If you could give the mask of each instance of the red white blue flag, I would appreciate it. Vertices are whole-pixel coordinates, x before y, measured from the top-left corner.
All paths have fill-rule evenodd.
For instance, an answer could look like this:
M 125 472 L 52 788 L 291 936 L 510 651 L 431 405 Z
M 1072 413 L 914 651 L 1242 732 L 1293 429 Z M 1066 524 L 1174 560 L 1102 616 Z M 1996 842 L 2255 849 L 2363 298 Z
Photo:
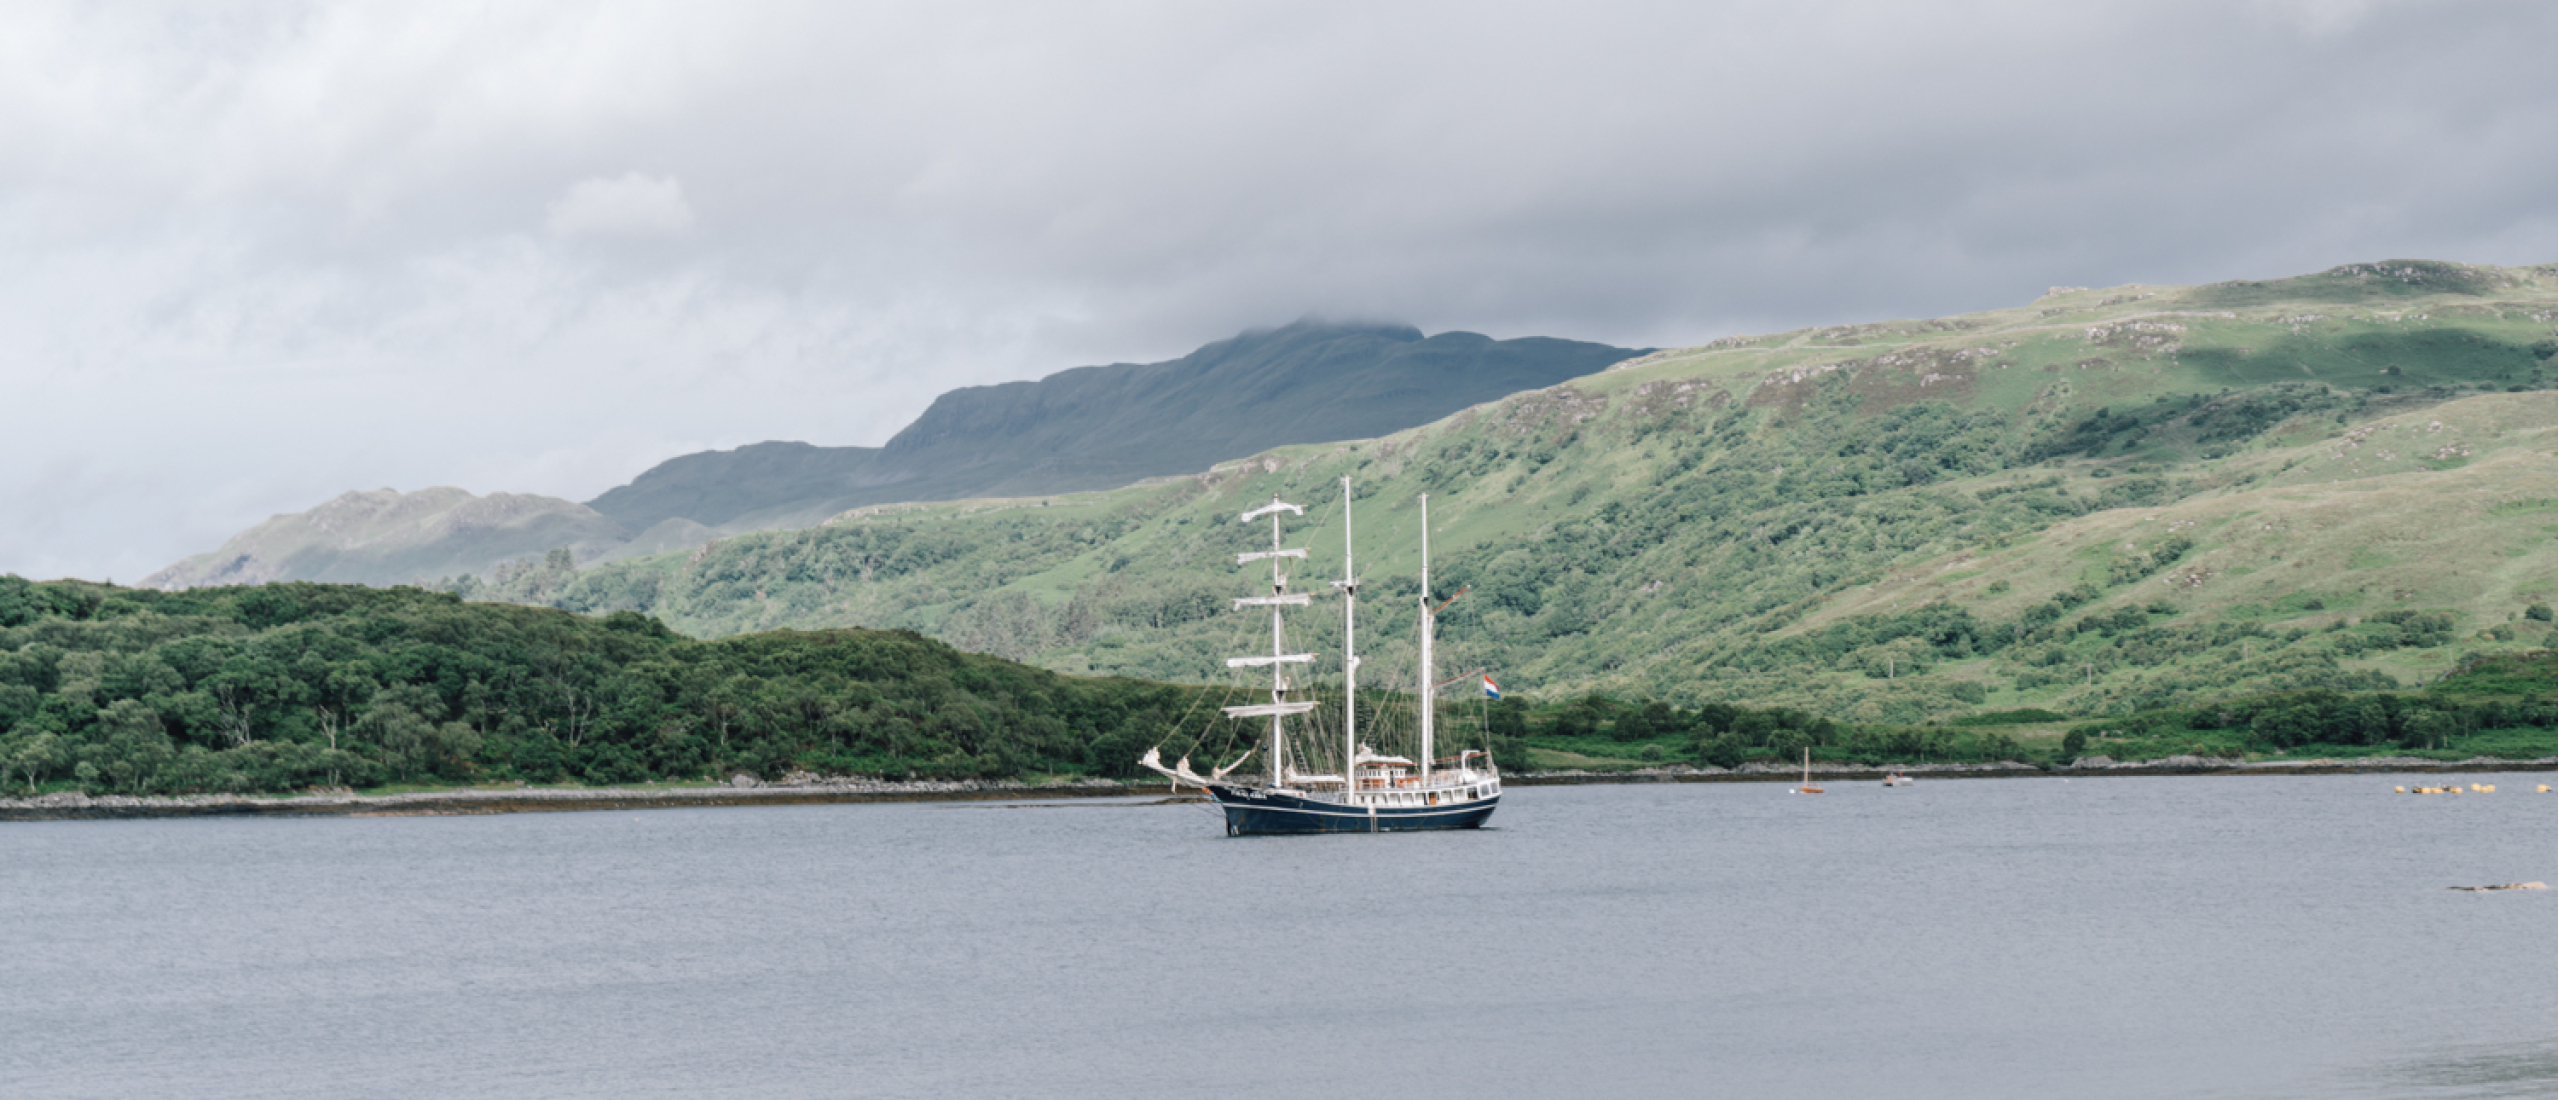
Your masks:
M 1483 692 L 1486 698 L 1497 699 L 1501 697 L 1500 689 L 1493 679 L 1487 673 L 1481 676 Z

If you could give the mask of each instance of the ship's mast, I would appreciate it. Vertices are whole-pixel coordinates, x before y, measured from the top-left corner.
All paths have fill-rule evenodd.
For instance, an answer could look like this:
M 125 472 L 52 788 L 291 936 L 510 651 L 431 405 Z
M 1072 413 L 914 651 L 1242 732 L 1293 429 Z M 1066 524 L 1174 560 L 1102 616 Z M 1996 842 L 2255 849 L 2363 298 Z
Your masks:
M 1356 800 L 1347 796 L 1356 794 L 1356 763 L 1357 749 L 1355 683 L 1359 659 L 1355 653 L 1355 608 L 1357 584 L 1353 555 L 1352 524 L 1352 496 L 1350 479 L 1346 475 L 1341 479 L 1343 492 L 1344 558 L 1343 578 L 1332 583 L 1343 593 L 1344 633 L 1344 744 L 1343 767 L 1345 803 Z
M 1271 701 L 1275 704 L 1283 702 L 1288 688 L 1284 661 L 1283 607 L 1275 602 L 1271 607 L 1272 680 Z M 1269 746 L 1267 760 L 1271 766 L 1271 786 L 1285 786 L 1284 714 L 1274 713 L 1270 717 Z M 1270 516 L 1272 540 L 1271 575 L 1271 596 L 1277 597 L 1286 595 L 1287 578 L 1281 570 L 1283 559 L 1276 555 L 1281 548 L 1280 518 L 1274 508 Z
M 1267 558 L 1272 562 L 1269 595 L 1236 598 L 1236 608 L 1267 606 L 1271 611 L 1271 653 L 1227 659 L 1228 668 L 1268 666 L 1272 674 L 1269 703 L 1222 708 L 1232 718 L 1269 717 L 1270 723 L 1267 757 L 1270 787 L 1286 785 L 1284 717 L 1303 713 L 1315 708 L 1312 701 L 1290 701 L 1285 696 L 1291 687 L 1283 666 L 1307 663 L 1314 659 L 1310 653 L 1290 654 L 1284 651 L 1283 607 L 1307 605 L 1309 595 L 1288 593 L 1288 579 L 1281 566 L 1283 558 L 1305 559 L 1307 552 L 1304 548 L 1282 548 L 1279 512 L 1303 513 L 1303 507 L 1274 499 L 1269 504 L 1241 516 L 1245 523 L 1267 516 L 1271 519 L 1272 542 L 1270 550 L 1238 554 L 1239 565 Z
M 1419 680 L 1421 749 L 1418 775 L 1423 786 L 1428 786 L 1434 750 L 1435 672 L 1433 661 L 1433 617 L 1429 571 L 1427 494 L 1420 496 L 1421 526 L 1421 561 L 1419 611 Z

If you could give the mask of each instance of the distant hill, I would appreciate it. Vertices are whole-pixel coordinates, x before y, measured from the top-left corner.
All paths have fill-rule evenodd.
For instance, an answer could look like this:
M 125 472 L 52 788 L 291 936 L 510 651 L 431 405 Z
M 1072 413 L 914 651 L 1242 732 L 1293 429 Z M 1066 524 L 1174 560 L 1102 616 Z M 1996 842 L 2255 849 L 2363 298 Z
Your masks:
M 1147 477 L 1190 473 L 1275 446 L 1373 437 L 1432 420 L 1471 405 L 1590 374 L 1644 352 L 1568 340 L 1529 338 L 1500 341 L 1461 331 L 1426 337 L 1410 326 L 1305 322 L 1238 335 L 1171 362 L 1075 368 L 1038 380 L 952 390 L 883 447 L 821 447 L 799 442 L 771 442 L 674 458 L 586 504 L 504 492 L 481 498 L 453 488 L 349 493 L 309 512 L 273 517 L 211 551 L 169 566 L 143 581 L 156 589 L 303 579 L 382 584 L 519 571 L 563 548 L 580 564 L 691 549 L 726 533 L 810 525 L 865 504 L 1047 494 L 1122 486 Z
M 801 527 L 854 507 L 877 503 L 1027 496 L 1119 487 L 1147 477 L 1189 473 L 1279 445 L 1370 438 L 1420 424 L 1484 401 L 1594 373 L 1642 352 L 1544 337 L 1500 341 L 1461 331 L 1426 337 L 1409 326 L 1302 322 L 1217 342 L 1169 363 L 1077 368 L 1039 379 L 951 391 L 881 448 L 823 447 L 777 442 L 674 458 L 589 504 L 634 531 L 677 517 L 710 526 Z
M 357 582 L 435 578 L 463 573 L 489 574 L 505 562 L 561 549 L 588 560 L 633 541 L 618 523 L 582 505 L 550 497 L 503 493 L 478 496 L 457 488 L 437 487 L 404 494 L 390 489 L 348 492 L 310 511 L 276 516 L 229 539 L 218 550 L 186 559 L 146 578 L 143 587 L 171 589 L 290 580 Z
M 696 552 L 457 583 L 468 595 L 589 611 L 638 610 L 698 636 L 788 627 L 900 627 L 1060 670 L 1191 680 L 1210 677 L 1237 626 L 1225 598 L 1250 589 L 1229 555 L 1251 544 L 1234 515 L 1277 492 L 1310 508 L 1290 542 L 1314 550 L 1302 576 L 1338 576 L 1339 476 L 1353 477 L 1372 614 L 1359 625 L 1371 683 L 1391 684 L 1413 593 L 1416 495 L 1430 493 L 1440 594 L 1474 586 L 1450 611 L 1441 651 L 1448 670 L 1490 667 L 1513 694 L 1555 700 L 1587 691 L 1792 708 L 1852 721 L 1910 722 L 2024 708 L 2095 717 L 2256 692 L 2425 685 L 2478 656 L 2558 645 L 2558 353 L 2558 270 L 2393 260 L 2268 282 L 2057 290 L 2027 305 L 1964 316 L 1807 329 L 1657 353 L 1366 442 L 1284 447 L 1186 479 L 1049 499 L 869 508 L 812 529 L 745 535 Z M 1322 652 L 1330 626 L 1316 614 L 1293 644 Z

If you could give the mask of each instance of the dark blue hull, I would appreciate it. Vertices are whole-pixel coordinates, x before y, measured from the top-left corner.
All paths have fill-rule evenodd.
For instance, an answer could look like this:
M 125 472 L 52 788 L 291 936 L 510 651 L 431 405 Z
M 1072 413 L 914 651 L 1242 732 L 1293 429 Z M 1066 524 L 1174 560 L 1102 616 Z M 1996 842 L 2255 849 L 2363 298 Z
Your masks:
M 1448 801 L 1436 806 L 1349 806 L 1261 788 L 1220 786 L 1209 789 L 1225 813 L 1229 835 L 1270 835 L 1471 829 L 1482 826 L 1499 803 L 1499 793 L 1468 801 Z

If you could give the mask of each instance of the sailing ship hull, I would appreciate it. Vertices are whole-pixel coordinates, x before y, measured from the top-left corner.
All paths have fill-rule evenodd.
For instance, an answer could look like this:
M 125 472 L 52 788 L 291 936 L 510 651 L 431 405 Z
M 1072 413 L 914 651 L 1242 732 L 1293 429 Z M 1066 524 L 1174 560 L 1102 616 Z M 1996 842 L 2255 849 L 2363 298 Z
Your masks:
M 1225 813 L 1229 835 L 1284 835 L 1326 833 L 1357 833 L 1469 829 L 1481 827 L 1497 807 L 1500 797 L 1498 793 L 1467 801 L 1449 801 L 1436 806 L 1353 806 L 1266 789 L 1217 785 L 1209 790 Z

